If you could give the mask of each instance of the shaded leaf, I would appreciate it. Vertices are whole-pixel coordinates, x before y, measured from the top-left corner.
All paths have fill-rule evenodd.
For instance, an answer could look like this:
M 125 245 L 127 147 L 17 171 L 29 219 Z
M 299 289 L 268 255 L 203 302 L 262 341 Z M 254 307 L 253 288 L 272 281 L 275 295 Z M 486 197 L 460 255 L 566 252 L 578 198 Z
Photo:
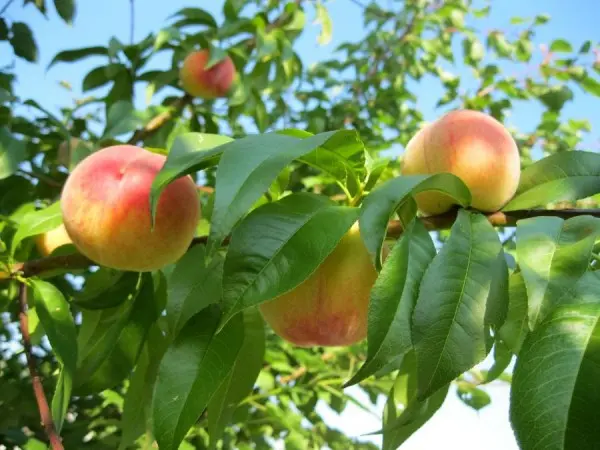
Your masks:
M 57 430 L 61 430 L 68 407 L 70 399 L 78 352 L 76 344 L 76 332 L 75 323 L 70 311 L 68 304 L 60 290 L 51 283 L 31 277 L 30 282 L 34 290 L 36 311 L 45 331 L 53 351 L 61 365 L 57 386 L 52 401 L 52 416 Z
M 38 56 L 39 51 L 32 32 L 28 25 L 22 22 L 13 22 L 11 29 L 13 34 L 10 38 L 10 42 L 16 55 L 30 62 L 37 62 L 39 55 Z
M 221 296 L 221 284 L 224 258 L 217 253 L 209 262 L 206 258 L 205 246 L 197 245 L 190 249 L 176 264 L 174 269 L 169 278 L 167 296 L 166 317 L 170 334 L 176 336 L 184 324 L 193 316 L 211 304 L 220 302 Z
M 573 286 L 586 271 L 596 239 L 600 236 L 600 219 L 589 216 L 579 216 L 566 220 L 556 217 L 538 217 L 519 221 L 516 232 L 517 242 L 517 258 L 527 290 L 528 316 L 528 325 L 531 330 L 556 306 L 559 299 L 567 290 Z
M 48 69 L 52 66 L 58 62 L 72 62 L 92 56 L 104 56 L 108 54 L 107 48 L 100 46 L 92 46 L 78 49 L 68 50 L 62 51 L 56 54 L 49 64 L 47 68 Z
M 244 334 L 242 316 L 238 315 L 229 322 L 220 333 L 215 334 L 221 315 L 218 305 L 210 305 L 187 322 L 175 340 L 167 349 L 159 367 L 152 401 L 152 429 L 160 448 L 166 450 L 176 450 L 189 429 L 197 420 L 234 365 L 238 353 L 242 345 Z
M 75 14 L 76 8 L 74 0 L 54 0 L 54 4 L 58 14 L 67 24 L 72 24 Z
M 265 334 L 264 321 L 258 310 L 250 307 L 243 312 L 244 339 L 232 369 L 208 404 L 208 431 L 210 438 L 210 448 L 216 448 L 217 443 L 225 427 L 231 422 L 234 411 L 237 406 L 251 391 L 262 367 L 265 351 Z
M 10 133 L 7 128 L 2 127 L 0 130 L 0 180 L 8 177 L 14 174 L 18 169 L 20 164 L 26 157 L 26 147 L 25 142 L 14 138 Z
M 498 332 L 499 336 L 502 340 L 514 354 L 518 353 L 522 343 L 529 330 L 527 316 L 527 312 L 528 308 L 527 303 L 527 291 L 522 272 L 513 272 L 509 278 L 509 306 L 506 320 Z
M 560 306 L 525 339 L 514 370 L 510 401 L 510 420 L 520 447 L 525 450 L 541 448 L 551 450 L 583 448 L 589 448 L 590 444 L 600 440 L 600 434 L 597 426 L 595 407 L 600 401 L 600 391 L 597 386 L 597 381 L 600 376 L 600 305 L 596 304 Z

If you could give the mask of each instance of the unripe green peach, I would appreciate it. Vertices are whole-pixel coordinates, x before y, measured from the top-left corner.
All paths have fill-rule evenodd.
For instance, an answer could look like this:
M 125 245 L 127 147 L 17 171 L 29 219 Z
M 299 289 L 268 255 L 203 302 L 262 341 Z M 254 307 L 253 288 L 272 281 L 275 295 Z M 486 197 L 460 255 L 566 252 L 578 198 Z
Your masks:
M 376 281 L 378 274 L 360 235 L 357 222 L 344 236 L 333 251 L 309 277 L 294 289 L 270 301 L 261 304 L 259 308 L 265 320 L 278 335 L 289 342 L 302 347 L 313 346 L 347 346 L 358 342 L 366 338 L 368 309 L 371 289 Z
M 97 264 L 119 270 L 142 271 L 156 270 L 176 261 L 186 252 L 195 234 L 197 223 L 200 217 L 200 209 L 195 182 L 188 176 L 176 179 L 162 191 L 157 208 L 155 227 L 151 231 L 150 190 L 155 177 L 165 162 L 166 157 L 131 145 L 114 145 L 93 153 L 78 164 L 68 178 L 62 191 L 61 204 L 64 225 L 76 248 Z
M 200 97 L 206 99 L 212 99 L 220 97 L 225 97 L 228 93 L 236 76 L 236 69 L 231 58 L 227 56 L 218 63 L 208 69 L 205 68 L 210 58 L 209 50 L 200 50 L 191 53 L 186 57 L 180 70 L 180 78 L 183 89 L 189 94 L 195 97 Z
M 450 112 L 419 130 L 408 143 L 403 158 L 402 175 L 432 174 L 444 172 L 449 172 L 459 177 L 472 192 L 472 208 L 486 212 L 494 212 L 499 210 L 515 195 L 520 179 L 520 158 L 517 144 L 504 125 L 489 115 L 474 110 L 458 110 Z M 440 192 L 426 191 L 416 195 L 416 201 L 421 212 L 425 215 L 441 214 L 451 209 L 454 202 L 450 197 Z

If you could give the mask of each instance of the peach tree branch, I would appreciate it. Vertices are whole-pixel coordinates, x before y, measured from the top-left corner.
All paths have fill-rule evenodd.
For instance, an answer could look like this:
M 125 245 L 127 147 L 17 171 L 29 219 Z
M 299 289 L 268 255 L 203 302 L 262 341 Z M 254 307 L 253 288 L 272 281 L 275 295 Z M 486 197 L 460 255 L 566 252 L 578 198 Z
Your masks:
M 75 252 L 74 254 L 54 256 L 14 264 L 11 268 L 11 277 L 21 276 L 25 278 L 35 276 L 57 270 L 80 270 L 97 264 L 81 254 Z M 515 226 L 519 220 L 536 217 L 556 217 L 567 219 L 583 215 L 587 215 L 600 218 L 600 209 L 529 209 L 504 212 L 497 212 L 486 214 L 488 220 L 494 227 L 508 227 Z M 431 231 L 450 229 L 456 219 L 458 210 L 454 210 L 440 215 L 419 218 L 427 229 Z M 388 223 L 387 238 L 398 239 L 404 230 L 400 221 L 393 220 Z M 207 236 L 194 238 L 191 245 L 203 244 L 207 242 Z M 0 272 L 0 279 L 4 278 Z M 228 244 L 226 238 L 224 245 Z

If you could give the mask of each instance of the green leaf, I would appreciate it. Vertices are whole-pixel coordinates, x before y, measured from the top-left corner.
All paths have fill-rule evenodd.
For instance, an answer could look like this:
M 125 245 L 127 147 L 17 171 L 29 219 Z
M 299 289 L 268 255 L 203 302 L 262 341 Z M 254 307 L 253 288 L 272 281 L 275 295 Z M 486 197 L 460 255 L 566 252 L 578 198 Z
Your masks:
M 12 254 L 13 256 L 19 244 L 26 238 L 47 232 L 56 228 L 62 224 L 62 216 L 60 202 L 60 200 L 47 207 L 39 210 L 30 212 L 23 217 L 15 234 L 12 241 Z
M 154 41 L 154 51 L 159 50 L 163 45 L 167 43 L 173 39 L 181 39 L 181 33 L 179 29 L 174 27 L 167 27 L 162 29 L 158 32 Z
M 517 192 L 513 198 L 502 210 L 511 211 L 522 209 L 528 209 L 545 205 L 552 202 L 573 201 L 591 196 L 600 192 L 600 154 L 582 151 L 569 151 L 557 153 L 542 159 L 526 167 L 522 172 Z
M 20 57 L 30 62 L 38 62 L 39 51 L 32 32 L 28 25 L 22 22 L 13 22 L 12 27 L 12 36 L 10 37 L 10 41 L 16 56 Z
M 234 366 L 244 338 L 244 329 L 241 314 L 231 320 L 220 333 L 215 334 L 221 315 L 218 305 L 211 305 L 187 321 L 177 337 L 167 350 L 159 366 L 152 404 L 152 430 L 160 448 L 166 450 L 176 450 L 186 434 L 199 417 Z
M 84 289 L 75 293 L 72 300 L 72 303 L 87 310 L 97 310 L 111 308 L 118 306 L 125 302 L 130 296 L 134 294 L 138 287 L 139 277 L 139 273 L 135 272 L 125 272 L 113 269 L 101 267 L 98 271 L 87 277 Z
M 2 127 L 0 130 L 0 180 L 4 179 L 14 174 L 19 169 L 19 164 L 26 159 L 26 146 L 25 142 L 14 138 L 10 133 L 7 128 Z
M 166 296 L 166 286 L 161 286 L 149 272 L 141 274 L 138 290 L 129 296 L 127 300 L 118 307 L 96 311 L 84 311 L 82 315 L 82 324 L 78 338 L 78 346 L 80 351 L 74 389 L 79 396 L 98 392 L 113 387 L 127 377 L 137 361 L 150 327 L 159 315 L 162 309 L 159 305 Z
M 598 97 L 600 97 L 600 82 L 599 82 L 591 77 L 590 76 L 586 76 L 583 80 L 580 81 L 581 86 L 585 91 Z
M 102 86 L 113 80 L 119 71 L 127 70 L 125 66 L 121 64 L 109 64 L 109 65 L 97 67 L 88 72 L 84 78 L 82 84 L 82 90 L 85 92 Z
M 528 336 L 523 344 L 514 371 L 510 401 L 510 420 L 520 447 L 524 450 L 543 448 L 550 450 L 588 448 L 600 440 L 600 431 L 596 424 L 595 406 L 600 403 L 600 392 L 597 387 L 597 381 L 600 377 L 600 304 L 560 306 Z
M 579 52 L 581 54 L 585 54 L 589 52 L 592 46 L 592 42 L 590 40 L 586 40 L 581 46 Z
M 491 399 L 489 395 L 484 391 L 471 383 L 465 381 L 461 381 L 457 383 L 457 395 L 463 403 L 478 411 L 491 403 Z
M 217 28 L 218 24 L 210 13 L 204 9 L 198 8 L 187 7 L 181 9 L 169 17 L 172 18 L 177 17 L 181 17 L 183 18 L 172 25 L 178 28 L 183 26 L 190 25 L 204 25 L 208 26 L 212 28 Z
M 152 185 L 150 197 L 152 216 L 154 222 L 159 197 L 162 191 L 170 183 L 178 178 L 214 165 L 219 161 L 225 145 L 233 140 L 229 137 L 211 134 L 199 133 L 185 133 L 176 138 L 168 154 L 166 162 L 155 178 Z
M 126 100 L 119 100 L 111 105 L 108 110 L 105 128 L 102 137 L 105 139 L 118 136 L 125 133 L 135 130 L 143 125 L 144 121 L 137 112 L 132 104 Z
M 240 311 L 272 299 L 294 288 L 308 278 L 334 249 L 358 217 L 358 209 L 337 205 L 326 197 L 307 193 L 296 193 L 260 207 L 249 214 L 232 233 L 224 265 L 223 284 L 223 303 L 225 310 L 223 323 Z
M 8 40 L 9 36 L 9 30 L 8 26 L 3 18 L 0 18 L 0 40 Z
M 494 347 L 493 353 L 494 363 L 488 371 L 484 372 L 484 378 L 481 383 L 484 384 L 489 383 L 499 378 L 504 375 L 504 372 L 512 361 L 513 354 L 509 348 L 501 341 L 496 341 Z
M 560 111 L 566 102 L 573 100 L 574 95 L 572 91 L 568 86 L 553 86 L 547 89 L 543 94 L 539 95 L 539 99 L 546 107 L 552 111 Z
M 410 351 L 403 359 L 402 365 L 390 392 L 385 406 L 383 420 L 383 450 L 396 450 L 428 421 L 440 408 L 446 398 L 449 388 L 449 383 L 426 399 L 420 400 L 417 395 L 417 366 L 414 352 Z
M 403 210 L 400 219 L 405 227 L 415 216 L 417 211 L 413 196 L 420 192 L 431 190 L 440 191 L 454 198 L 458 204 L 464 207 L 469 206 L 471 201 L 470 191 L 461 179 L 449 172 L 432 175 L 400 176 L 386 181 L 375 188 L 364 200 L 361 207 L 360 224 L 361 234 L 369 251 L 373 257 L 377 268 L 381 269 L 381 250 L 386 234 L 389 221 L 397 210 Z
M 509 278 L 509 306 L 506 320 L 499 330 L 499 336 L 502 340 L 513 353 L 517 354 L 529 330 L 527 316 L 527 291 L 522 272 L 513 272 Z
M 320 45 L 327 45 L 331 41 L 332 33 L 332 22 L 328 12 L 325 6 L 319 1 L 315 4 L 316 14 L 316 23 L 321 24 L 321 32 L 318 37 L 317 40 Z
M 253 308 L 243 311 L 244 325 L 244 339 L 232 369 L 208 404 L 208 431 L 210 438 L 210 448 L 215 449 L 218 441 L 226 426 L 231 422 L 234 411 L 237 406 L 251 391 L 262 367 L 265 353 L 265 330 L 263 318 L 257 309 Z
M 298 161 L 321 170 L 334 178 L 339 185 L 350 194 L 351 197 L 358 194 L 360 187 L 360 175 L 364 171 L 365 161 L 365 147 L 358 134 L 354 131 L 349 130 L 343 133 L 341 132 L 335 134 L 322 145 L 305 155 L 298 158 Z M 280 133 L 296 137 L 305 138 L 313 136 L 313 134 L 308 132 L 296 129 L 289 129 L 280 131 Z
M 52 414 L 57 430 L 61 430 L 68 407 L 76 365 L 78 350 L 76 344 L 76 330 L 74 320 L 71 314 L 68 304 L 60 290 L 51 283 L 31 277 L 30 282 L 35 294 L 35 305 L 37 314 L 43 326 L 53 351 L 61 366 L 57 387 L 52 402 Z
M 215 200 L 207 246 L 209 254 L 216 249 L 253 204 L 264 194 L 281 171 L 292 161 L 305 155 L 341 135 L 351 140 L 355 139 L 355 133 L 343 130 L 324 133 L 303 139 L 299 139 L 277 133 L 260 135 L 252 135 L 225 145 L 216 173 Z
M 516 232 L 517 248 L 517 258 L 527 290 L 528 314 L 528 326 L 532 330 L 553 310 L 561 296 L 578 281 L 581 276 L 586 272 L 595 242 L 600 234 L 600 219 L 589 216 L 579 216 L 566 220 L 556 217 L 538 217 L 519 221 Z
M 431 238 L 421 221 L 414 219 L 403 233 L 401 238 L 394 246 L 384 264 L 380 274 L 372 288 L 368 316 L 368 350 L 366 362 L 345 386 L 353 385 L 374 374 L 393 360 L 400 357 L 412 348 L 411 331 L 411 318 L 418 294 L 418 289 L 424 273 L 436 254 L 435 247 Z
M 418 365 L 418 388 L 419 398 L 424 399 L 484 359 L 491 348 L 487 310 L 494 307 L 494 272 L 501 246 L 497 233 L 484 215 L 460 209 L 448 240 L 429 266 L 421 282 L 418 299 L 414 310 L 412 334 Z
M 167 296 L 166 317 L 170 334 L 176 336 L 184 324 L 193 316 L 211 304 L 220 302 L 221 296 L 221 284 L 224 258 L 218 253 L 208 262 L 204 245 L 197 245 L 190 249 L 176 264 L 174 270 L 169 278 Z
M 167 338 L 156 322 L 151 328 L 142 352 L 139 358 L 124 399 L 123 412 L 121 422 L 122 435 L 118 450 L 125 450 L 141 435 L 146 431 L 152 430 L 150 418 L 153 389 L 159 365 L 169 342 Z
M 54 4 L 58 14 L 67 24 L 72 24 L 75 14 L 76 8 L 74 0 L 54 0 Z
M 572 52 L 573 50 L 572 46 L 567 40 L 563 39 L 556 39 L 551 42 L 549 50 L 550 49 L 551 52 Z
M 76 61 L 92 56 L 104 56 L 108 54 L 108 51 L 106 47 L 96 46 L 91 46 L 78 49 L 71 50 L 67 50 L 57 53 L 52 60 L 48 66 L 47 70 L 55 64 L 59 62 L 72 62 Z

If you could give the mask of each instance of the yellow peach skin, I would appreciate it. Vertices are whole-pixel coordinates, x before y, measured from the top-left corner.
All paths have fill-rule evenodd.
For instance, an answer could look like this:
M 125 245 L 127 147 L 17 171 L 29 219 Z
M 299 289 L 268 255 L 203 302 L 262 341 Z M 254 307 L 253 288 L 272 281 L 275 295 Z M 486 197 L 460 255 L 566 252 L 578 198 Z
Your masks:
M 492 117 L 481 112 L 469 110 L 458 110 L 450 112 L 419 130 L 407 144 L 403 160 L 402 175 L 432 174 L 448 172 L 460 177 L 472 192 L 472 208 L 485 212 L 494 212 L 499 210 L 515 195 L 520 179 L 520 158 L 517 144 L 504 125 Z M 452 208 L 454 201 L 442 192 L 428 191 L 416 194 L 416 201 L 421 212 L 425 215 L 434 215 L 441 214 Z
M 35 240 L 36 246 L 41 255 L 45 257 L 50 255 L 54 250 L 64 245 L 72 244 L 72 242 L 63 223 L 61 225 L 45 233 L 38 235 Z
M 103 149 L 92 154 L 79 163 L 67 179 L 61 197 L 61 204 L 64 225 L 76 248 L 83 254 L 98 264 L 119 270 L 148 271 L 156 270 L 176 261 L 185 253 L 193 238 L 200 215 L 200 207 L 195 184 L 190 176 L 179 178 L 167 186 L 161 194 L 157 208 L 155 228 L 151 232 L 151 222 L 149 194 L 154 178 L 165 162 L 166 157 L 131 145 L 115 145 Z
M 206 70 L 205 67 L 210 58 L 209 50 L 200 50 L 191 53 L 186 57 L 180 70 L 180 78 L 183 89 L 190 95 L 207 99 L 212 99 L 226 96 L 228 93 L 235 78 L 236 70 L 231 58 L 227 56 L 223 60 Z
M 302 347 L 315 346 L 347 346 L 358 342 L 366 338 L 368 309 L 371 289 L 378 275 L 360 235 L 357 222 L 344 236 L 334 250 L 311 276 L 294 289 L 270 301 L 261 304 L 259 308 L 265 320 L 278 335 L 289 342 Z

